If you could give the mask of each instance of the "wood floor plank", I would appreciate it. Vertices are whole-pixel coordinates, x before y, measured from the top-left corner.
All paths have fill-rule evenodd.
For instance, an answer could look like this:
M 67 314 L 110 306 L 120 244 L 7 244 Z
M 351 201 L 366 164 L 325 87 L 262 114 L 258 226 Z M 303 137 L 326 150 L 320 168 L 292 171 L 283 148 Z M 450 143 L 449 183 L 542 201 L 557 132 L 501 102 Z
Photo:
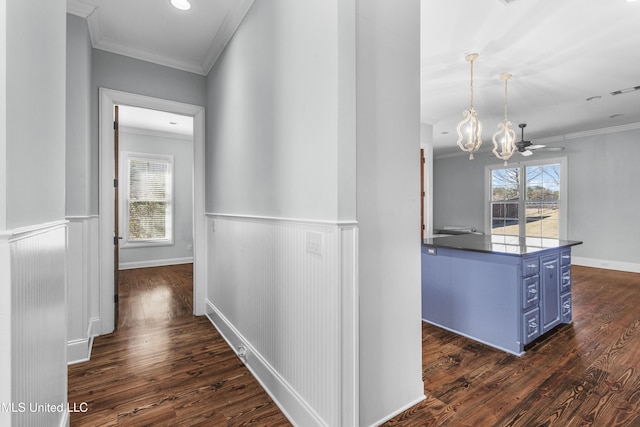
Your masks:
M 274 425 L 287 426 L 289 422 L 207 319 L 192 316 L 192 265 L 177 266 L 123 271 L 120 276 L 120 317 L 117 331 L 112 334 L 95 338 L 91 361 L 69 367 L 69 402 L 88 403 L 87 413 L 71 413 L 71 426 L 197 426 L 261 425 L 263 419 Z
M 640 427 L 640 379 L 640 325 L 640 274 L 572 266 L 573 324 L 562 326 L 536 343 L 521 357 L 508 355 L 428 324 L 423 324 L 423 378 L 427 400 L 387 422 L 386 426 L 523 426 L 590 426 L 599 427 L 622 426 Z
M 555 426 L 640 427 L 640 274 L 572 266 L 573 324 L 559 327 L 533 344 L 523 356 L 516 357 L 428 324 L 422 326 L 424 401 L 388 421 L 385 426 L 520 427 Z M 88 402 L 89 412 L 71 414 L 71 426 L 290 426 L 289 422 L 205 317 L 192 317 L 192 270 L 190 265 L 122 271 L 120 319 L 117 333 L 95 338 L 91 362 L 69 366 L 69 402 Z

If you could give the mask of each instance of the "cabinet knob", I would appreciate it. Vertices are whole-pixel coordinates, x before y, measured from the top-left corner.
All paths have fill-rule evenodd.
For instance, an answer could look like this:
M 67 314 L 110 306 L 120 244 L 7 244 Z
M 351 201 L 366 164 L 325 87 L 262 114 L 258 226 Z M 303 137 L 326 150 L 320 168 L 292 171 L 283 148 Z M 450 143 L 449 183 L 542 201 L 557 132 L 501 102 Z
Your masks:
M 545 268 L 550 269 L 555 269 L 555 265 L 546 265 Z
M 538 266 L 535 264 L 527 264 L 527 268 L 535 268 Z

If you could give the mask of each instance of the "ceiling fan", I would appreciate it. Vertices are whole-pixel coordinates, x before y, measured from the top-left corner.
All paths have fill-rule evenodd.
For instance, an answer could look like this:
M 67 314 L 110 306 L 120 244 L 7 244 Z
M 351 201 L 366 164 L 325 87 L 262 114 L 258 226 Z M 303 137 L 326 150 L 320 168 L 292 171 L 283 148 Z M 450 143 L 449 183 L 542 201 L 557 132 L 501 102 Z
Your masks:
M 521 130 L 521 140 L 515 143 L 517 150 L 524 156 L 530 156 L 534 153 L 531 151 L 539 149 L 544 148 L 547 146 L 538 144 L 534 144 L 530 141 L 524 140 L 524 129 L 526 126 L 525 122 L 518 125 Z

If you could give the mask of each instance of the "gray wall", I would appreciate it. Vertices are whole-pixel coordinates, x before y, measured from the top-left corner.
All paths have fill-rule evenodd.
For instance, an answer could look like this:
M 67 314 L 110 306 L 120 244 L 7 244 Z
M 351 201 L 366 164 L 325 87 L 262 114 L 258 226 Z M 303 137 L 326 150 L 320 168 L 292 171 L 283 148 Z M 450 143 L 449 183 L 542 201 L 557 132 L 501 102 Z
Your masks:
M 92 58 L 91 139 L 92 143 L 91 150 L 91 214 L 98 214 L 98 172 L 99 168 L 98 159 L 98 95 L 100 87 L 202 106 L 206 106 L 206 77 L 119 55 L 100 50 L 94 48 Z
M 284 10 L 288 7 L 286 1 L 256 2 L 232 41 L 233 49 L 226 49 L 209 75 L 208 85 L 207 140 L 207 212 L 329 220 L 336 219 L 338 210 L 337 136 L 337 59 L 335 52 L 337 34 L 321 27 L 331 13 L 335 13 L 335 5 L 308 8 L 307 16 L 297 9 L 300 18 L 283 22 Z M 323 42 L 298 35 L 306 32 L 323 34 Z
M 140 248 L 121 248 L 120 255 L 120 264 L 135 263 L 147 263 L 162 264 L 165 259 L 169 263 L 173 260 L 193 257 L 193 251 L 187 249 L 187 245 L 193 245 L 193 200 L 192 196 L 193 160 L 193 141 L 168 134 L 164 136 L 149 135 L 143 131 L 130 130 L 132 131 L 121 130 L 119 139 L 121 152 L 126 151 L 170 155 L 174 155 L 174 244 L 169 246 L 148 247 Z M 119 181 L 124 182 L 126 176 L 121 176 Z M 120 168 L 121 173 L 126 171 L 126 168 Z M 126 206 L 122 200 L 120 206 Z M 124 230 L 122 224 L 120 230 Z
M 63 402 L 67 395 L 66 343 L 65 266 L 66 230 L 62 222 L 65 218 L 65 162 L 66 2 L 62 0 L 39 1 L 35 0 L 3 0 L 0 5 L 0 293 L 0 402 Z M 59 412 L 17 413 L 1 410 L 0 425 L 62 425 L 66 415 Z
M 66 64 L 66 13 L 60 11 L 61 0 L 51 2 L 19 1 L 6 2 L 6 41 L 6 146 L 2 155 L 6 160 L 6 174 L 1 173 L 6 194 L 0 216 L 0 227 L 9 229 L 61 220 L 65 218 L 65 130 Z
M 407 2 L 358 0 L 357 5 L 356 33 L 357 47 L 357 213 L 359 231 L 360 291 L 360 395 L 361 425 L 374 425 L 392 409 L 404 406 L 423 396 L 422 367 L 420 237 L 420 106 L 420 54 L 419 49 L 420 27 L 420 2 Z
M 357 219 L 359 232 L 360 316 L 360 425 L 370 425 L 422 397 L 423 387 L 421 379 L 419 165 L 419 2 L 367 1 L 306 2 L 303 7 L 295 0 L 255 2 L 245 21 L 208 77 L 207 154 L 207 212 L 214 213 L 337 221 Z M 234 304 L 242 305 L 240 294 Z
M 91 172 L 89 167 L 91 163 L 90 124 L 91 98 L 91 68 L 92 48 L 86 19 L 67 14 L 67 87 L 66 106 L 67 104 L 66 130 L 66 214 L 70 216 L 85 216 L 91 213 Z
M 640 204 L 637 189 L 640 178 L 637 156 L 640 152 L 640 129 L 620 132 L 578 138 L 550 144 L 546 146 L 564 146 L 566 150 L 559 152 L 536 152 L 532 159 L 567 156 L 568 165 L 568 239 L 584 241 L 583 245 L 575 247 L 573 251 L 574 257 L 613 261 L 621 263 L 639 263 L 640 251 L 637 243 L 640 238 L 637 215 Z M 486 164 L 500 164 L 487 153 L 478 155 L 472 162 L 465 156 L 436 159 L 434 163 L 434 229 L 446 225 L 470 225 L 484 232 L 484 216 L 486 210 L 484 204 L 484 168 Z

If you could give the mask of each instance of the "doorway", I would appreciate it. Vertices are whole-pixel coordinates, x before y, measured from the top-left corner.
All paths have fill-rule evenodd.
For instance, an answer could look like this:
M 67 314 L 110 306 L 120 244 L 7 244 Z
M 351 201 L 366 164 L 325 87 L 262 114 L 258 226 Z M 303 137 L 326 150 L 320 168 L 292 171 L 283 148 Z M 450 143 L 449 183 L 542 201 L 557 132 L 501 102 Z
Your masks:
M 113 110 L 115 105 L 124 105 L 161 111 L 192 117 L 193 121 L 193 281 L 193 315 L 205 315 L 206 275 L 206 221 L 204 209 L 204 129 L 205 111 L 204 107 L 124 92 L 100 88 L 100 119 L 99 123 L 100 141 L 100 170 L 99 174 L 100 202 L 100 290 L 100 334 L 112 333 L 115 326 L 114 270 L 115 264 L 114 254 L 115 218 L 114 183 L 115 158 L 113 148 L 114 133 L 113 118 Z

